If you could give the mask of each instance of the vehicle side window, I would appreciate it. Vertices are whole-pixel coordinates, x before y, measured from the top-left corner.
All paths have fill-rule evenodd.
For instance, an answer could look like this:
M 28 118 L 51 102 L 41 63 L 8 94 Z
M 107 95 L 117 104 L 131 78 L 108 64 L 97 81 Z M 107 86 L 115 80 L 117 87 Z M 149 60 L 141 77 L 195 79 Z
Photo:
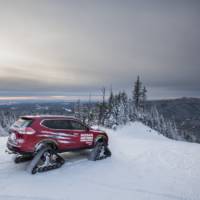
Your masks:
M 75 121 L 71 121 L 71 124 L 72 130 L 84 130 L 87 128 L 85 126 L 80 123 Z
M 45 120 L 42 122 L 42 126 L 43 125 L 48 128 L 53 128 L 54 130 L 55 126 L 54 121 L 52 120 Z
M 72 128 L 70 122 L 67 120 L 44 120 L 42 123 L 43 125 L 49 128 L 54 129 L 70 129 Z

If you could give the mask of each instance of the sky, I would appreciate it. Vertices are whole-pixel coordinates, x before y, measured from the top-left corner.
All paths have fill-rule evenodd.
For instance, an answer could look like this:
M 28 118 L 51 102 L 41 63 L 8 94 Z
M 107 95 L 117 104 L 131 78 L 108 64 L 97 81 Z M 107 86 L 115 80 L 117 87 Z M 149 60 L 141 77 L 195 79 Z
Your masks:
M 19 0 L 15 1 L 7 0 L 0 0 L 0 97 L 11 96 L 61 96 L 97 94 L 104 85 L 108 90 L 112 86 L 114 91 L 126 90 L 129 94 L 138 75 L 147 88 L 149 98 L 168 98 L 188 96 L 200 97 L 200 0 L 171 0 L 167 1 L 161 0 L 139 0 L 125 1 L 115 0 L 90 1 L 46 0 Z

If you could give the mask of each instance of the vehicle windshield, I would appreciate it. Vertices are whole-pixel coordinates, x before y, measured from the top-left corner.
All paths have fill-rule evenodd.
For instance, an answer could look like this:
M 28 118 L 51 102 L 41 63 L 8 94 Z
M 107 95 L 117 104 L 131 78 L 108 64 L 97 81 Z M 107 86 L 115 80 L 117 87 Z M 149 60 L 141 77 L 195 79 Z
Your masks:
M 22 118 L 18 119 L 12 126 L 12 128 L 23 128 L 27 127 L 32 123 L 32 119 Z

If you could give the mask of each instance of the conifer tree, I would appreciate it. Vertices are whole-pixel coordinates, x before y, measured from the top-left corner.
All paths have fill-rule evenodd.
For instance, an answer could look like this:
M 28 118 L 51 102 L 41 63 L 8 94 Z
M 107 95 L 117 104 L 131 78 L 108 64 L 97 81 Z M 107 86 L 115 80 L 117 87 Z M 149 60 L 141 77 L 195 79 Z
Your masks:
M 104 126 L 105 121 L 106 117 L 106 113 L 107 107 L 105 99 L 106 91 L 105 87 L 103 87 L 101 91 L 102 93 L 102 102 L 99 103 L 99 112 L 98 123 L 99 125 L 103 125 Z
M 147 90 L 145 86 L 144 86 L 141 93 L 141 106 L 143 113 L 145 109 L 145 106 L 147 98 Z
M 142 84 L 140 80 L 140 77 L 138 76 L 134 86 L 133 95 L 133 99 L 135 108 L 138 109 L 139 109 L 140 103 L 141 103 L 141 99 L 142 91 L 141 90 Z

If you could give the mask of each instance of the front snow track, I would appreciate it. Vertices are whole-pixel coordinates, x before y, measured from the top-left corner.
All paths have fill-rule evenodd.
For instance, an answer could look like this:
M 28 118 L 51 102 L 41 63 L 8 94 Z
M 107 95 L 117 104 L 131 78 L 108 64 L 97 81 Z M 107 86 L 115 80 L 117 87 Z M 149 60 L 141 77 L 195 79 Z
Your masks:
M 0 138 L 0 200 L 74 200 L 79 199 L 86 200 L 135 200 L 200 200 L 200 144 L 174 141 L 164 137 L 140 123 L 133 123 L 115 131 L 105 130 L 108 132 L 110 140 L 109 145 L 112 151 L 112 157 L 98 162 L 89 162 L 87 159 L 90 152 L 86 151 L 60 154 L 66 161 L 64 165 L 57 170 L 52 170 L 47 173 L 38 173 L 32 176 L 25 171 L 30 162 L 14 164 L 10 156 L 4 152 L 7 138 Z
M 90 153 L 88 159 L 92 161 L 95 161 L 104 159 L 111 156 L 111 152 L 108 147 L 107 145 L 102 142 L 99 142 L 99 144 L 98 142 Z

